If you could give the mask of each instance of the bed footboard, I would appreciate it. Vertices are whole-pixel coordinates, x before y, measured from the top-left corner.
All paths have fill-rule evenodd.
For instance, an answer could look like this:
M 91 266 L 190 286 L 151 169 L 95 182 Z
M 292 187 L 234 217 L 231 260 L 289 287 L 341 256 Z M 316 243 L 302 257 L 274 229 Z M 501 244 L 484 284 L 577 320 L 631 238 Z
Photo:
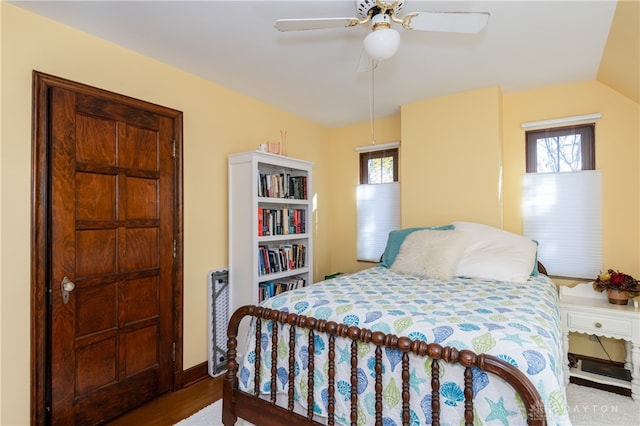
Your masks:
M 233 426 L 239 417 L 259 426 L 335 424 L 336 366 L 335 339 L 340 336 L 351 340 L 351 372 L 349 378 L 343 378 L 351 383 L 352 388 L 356 388 L 358 383 L 357 370 L 358 365 L 357 342 L 375 344 L 375 411 L 376 425 L 382 425 L 382 352 L 384 348 L 396 349 L 402 352 L 402 381 L 401 385 L 402 417 L 398 422 L 408 426 L 410 419 L 409 400 L 410 354 L 451 363 L 458 363 L 464 367 L 464 373 L 460 381 L 464 390 L 464 422 L 468 425 L 474 425 L 473 367 L 498 376 L 511 385 L 520 396 L 525 407 L 528 425 L 546 425 L 545 409 L 535 387 L 523 373 L 509 363 L 487 354 L 477 354 L 469 350 L 461 350 L 376 331 L 252 305 L 239 308 L 231 317 L 228 329 L 228 347 L 227 370 L 223 384 L 223 422 L 225 426 Z M 306 415 L 294 412 L 294 379 L 295 329 L 309 329 L 308 371 L 314 371 L 314 333 L 325 333 L 328 337 L 328 369 L 326 381 L 328 396 L 326 419 L 315 420 L 313 412 L 314 400 L 313 392 L 308 392 L 307 409 Z M 260 338 L 263 321 L 289 325 L 289 386 L 285 406 L 278 406 L 275 384 L 267 398 L 260 396 Z M 240 321 L 247 316 L 256 318 L 256 352 L 254 373 L 256 386 L 252 394 L 238 389 L 237 335 Z M 440 383 L 439 362 L 432 363 L 431 396 L 432 425 L 440 425 Z M 276 383 L 278 327 L 273 326 L 271 366 L 266 366 L 271 375 L 271 384 Z M 358 394 L 352 391 L 350 419 L 352 425 L 358 424 Z M 314 378 L 312 373 L 308 378 L 307 389 L 314 389 Z M 450 418 L 447 423 L 458 423 Z

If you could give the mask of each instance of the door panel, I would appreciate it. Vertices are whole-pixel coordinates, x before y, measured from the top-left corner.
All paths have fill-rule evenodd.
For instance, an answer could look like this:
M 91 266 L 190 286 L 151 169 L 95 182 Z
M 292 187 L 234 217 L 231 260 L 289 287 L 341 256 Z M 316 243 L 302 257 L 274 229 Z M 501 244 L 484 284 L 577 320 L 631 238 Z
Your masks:
M 80 229 L 75 232 L 75 243 L 76 251 L 82 255 L 76 258 L 76 271 L 74 275 L 76 280 L 76 285 L 83 283 L 81 278 L 111 274 L 115 274 L 117 267 L 116 259 L 117 237 L 117 229 L 96 230 L 86 229 Z M 78 294 L 79 287 L 77 287 L 74 292 Z
M 77 114 L 76 119 L 76 158 L 79 163 L 92 164 L 112 166 L 116 166 L 116 150 L 115 146 L 117 133 L 117 121 L 93 116 L 89 116 L 81 114 Z
M 126 197 L 125 201 L 126 209 L 125 215 L 130 219 L 152 219 L 158 217 L 158 201 L 159 193 L 157 180 L 144 178 L 130 177 L 126 181 Z
M 174 367 L 175 311 L 174 299 L 176 284 L 174 247 L 178 232 L 176 228 L 176 170 L 173 153 L 174 119 L 127 103 L 64 88 L 50 88 L 50 135 L 51 163 L 50 246 L 51 332 L 50 336 L 51 418 L 53 424 L 99 424 L 173 388 Z M 75 284 L 65 304 L 61 283 L 65 276 Z
M 76 174 L 77 187 L 76 185 L 76 219 L 81 220 L 94 221 L 101 220 L 105 221 L 110 220 L 115 220 L 115 213 L 114 209 L 116 198 L 117 180 L 116 176 L 105 175 L 101 175 L 94 173 L 84 173 L 80 172 Z

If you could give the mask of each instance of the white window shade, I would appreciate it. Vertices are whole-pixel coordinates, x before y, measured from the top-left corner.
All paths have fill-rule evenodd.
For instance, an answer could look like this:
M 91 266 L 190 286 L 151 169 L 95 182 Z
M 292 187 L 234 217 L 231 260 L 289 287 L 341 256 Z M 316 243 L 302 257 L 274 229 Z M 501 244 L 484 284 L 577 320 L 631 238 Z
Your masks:
M 357 225 L 358 229 L 357 254 L 358 260 L 378 262 L 385 248 L 389 231 L 400 229 L 400 186 L 398 182 L 380 184 L 363 184 L 357 186 Z
M 546 268 L 550 275 L 579 278 L 595 278 L 602 270 L 602 180 L 600 170 L 553 173 L 528 173 L 523 176 L 523 234 L 532 239 L 538 241 L 538 259 Z

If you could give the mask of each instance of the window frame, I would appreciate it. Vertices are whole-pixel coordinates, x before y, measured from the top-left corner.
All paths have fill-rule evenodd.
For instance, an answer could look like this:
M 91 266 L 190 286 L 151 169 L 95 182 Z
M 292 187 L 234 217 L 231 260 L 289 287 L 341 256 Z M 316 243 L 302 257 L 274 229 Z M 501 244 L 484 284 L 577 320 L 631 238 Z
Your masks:
M 360 167 L 360 184 L 372 184 L 369 182 L 368 161 L 370 160 L 379 158 L 392 157 L 393 161 L 393 182 L 399 182 L 398 163 L 398 148 L 392 148 L 390 149 L 385 149 L 365 152 L 361 152 L 359 161 Z
M 548 138 L 579 134 L 581 135 L 581 157 L 582 163 L 581 170 L 595 170 L 595 123 L 567 126 L 562 127 L 546 128 L 526 131 L 525 135 L 526 147 L 526 173 L 538 173 L 537 168 L 537 140 L 543 138 Z

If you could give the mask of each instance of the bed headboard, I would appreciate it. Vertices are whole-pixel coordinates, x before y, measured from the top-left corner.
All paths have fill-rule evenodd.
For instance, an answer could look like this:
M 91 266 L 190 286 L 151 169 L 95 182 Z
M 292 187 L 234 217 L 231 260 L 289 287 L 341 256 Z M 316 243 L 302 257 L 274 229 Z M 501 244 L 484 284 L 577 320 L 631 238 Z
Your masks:
M 546 269 L 543 264 L 539 261 L 537 261 L 537 265 L 539 273 L 541 273 L 548 276 L 547 270 Z

